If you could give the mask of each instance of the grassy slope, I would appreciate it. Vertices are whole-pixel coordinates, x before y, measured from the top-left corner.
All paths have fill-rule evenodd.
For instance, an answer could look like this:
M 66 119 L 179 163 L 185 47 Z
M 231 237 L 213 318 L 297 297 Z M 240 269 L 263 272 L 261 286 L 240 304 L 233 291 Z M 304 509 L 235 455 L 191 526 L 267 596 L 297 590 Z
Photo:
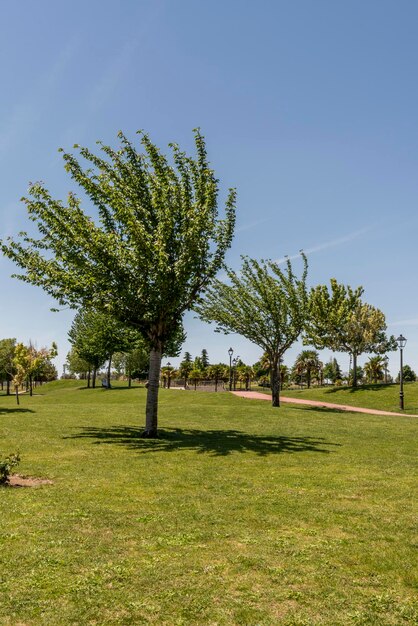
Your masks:
M 309 389 L 283 389 L 282 396 L 317 400 L 328 402 L 390 411 L 399 412 L 399 385 L 390 385 L 379 384 L 375 385 L 367 385 L 361 386 L 356 389 L 351 387 L 312 387 Z M 418 414 L 418 383 L 406 383 L 404 386 L 404 397 L 405 413 Z M 266 388 L 262 388 L 252 387 L 256 390 L 270 394 L 270 390 Z
M 412 602 L 416 574 L 412 554 L 414 523 L 413 498 L 416 421 L 292 407 L 272 408 L 266 403 L 241 399 L 228 395 L 161 390 L 160 419 L 163 437 L 157 442 L 137 439 L 146 394 L 143 389 L 80 390 L 72 382 L 48 385 L 38 397 L 22 397 L 19 411 L 11 398 L 0 397 L 0 454 L 20 449 L 22 460 L 20 473 L 51 478 L 55 483 L 36 489 L 3 488 L 0 492 L 0 625 L 119 624 L 345 624 L 414 624 L 418 618 Z

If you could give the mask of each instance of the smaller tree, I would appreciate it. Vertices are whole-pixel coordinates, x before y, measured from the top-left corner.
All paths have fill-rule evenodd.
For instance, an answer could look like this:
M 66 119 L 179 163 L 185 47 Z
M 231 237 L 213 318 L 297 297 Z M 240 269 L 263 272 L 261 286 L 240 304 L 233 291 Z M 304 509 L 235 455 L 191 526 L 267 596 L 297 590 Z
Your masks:
M 338 380 L 342 380 L 342 372 L 339 364 L 336 358 L 332 358 L 328 363 L 326 363 L 323 369 L 323 375 L 324 379 L 329 381 L 334 385 Z
M 209 365 L 207 371 L 208 377 L 214 380 L 215 384 L 215 392 L 217 392 L 219 381 L 227 379 L 229 375 L 229 373 L 225 364 L 219 363 L 217 364 Z
M 205 369 L 209 366 L 209 360 L 208 353 L 206 349 L 202 349 L 201 356 L 201 358 L 202 368 Z
M 384 361 L 382 357 L 378 355 L 369 358 L 365 364 L 363 369 L 366 376 L 367 381 L 375 384 L 379 381 L 383 381 L 384 377 Z
M 57 355 L 57 347 L 54 342 L 50 349 L 46 348 L 36 349 L 32 342 L 27 347 L 22 343 L 17 343 L 15 351 L 15 355 L 13 361 L 15 369 L 15 374 L 13 380 L 15 388 L 16 400 L 19 405 L 19 387 L 28 380 L 30 396 L 33 396 L 33 380 L 35 375 L 41 371 L 44 364 Z
M 89 364 L 93 372 L 93 388 L 95 387 L 96 375 L 99 368 L 107 361 L 107 387 L 110 388 L 110 381 L 112 357 L 115 352 L 129 350 L 140 338 L 137 332 L 118 321 L 109 315 L 90 309 L 81 309 L 76 315 L 69 332 L 69 340 L 75 349 L 78 356 Z
M 195 307 L 202 320 L 216 323 L 218 332 L 230 333 L 234 332 L 240 334 L 263 349 L 267 353 L 270 365 L 272 406 L 280 406 L 280 375 L 279 368 L 280 360 L 285 352 L 298 338 L 305 323 L 307 311 L 307 293 L 306 289 L 307 263 L 306 256 L 301 252 L 304 267 L 301 278 L 296 278 L 289 259 L 284 270 L 280 267 L 279 263 L 269 260 L 259 262 L 247 257 L 243 257 L 241 270 L 239 274 L 227 269 L 229 284 L 217 280 L 207 289 L 204 300 Z
M 304 375 L 308 388 L 310 388 L 312 379 L 315 375 L 319 379 L 319 374 L 322 368 L 322 364 L 319 358 L 319 354 L 314 350 L 303 350 L 297 357 L 294 366 L 294 370 L 296 374 L 300 377 Z
M 385 333 L 386 329 L 385 317 L 382 311 L 362 301 L 363 288 L 359 287 L 355 290 L 348 286 L 340 284 L 333 278 L 330 282 L 330 288 L 323 284 L 311 289 L 309 300 L 309 313 L 305 327 L 304 343 L 312 345 L 318 349 L 326 348 L 351 354 L 353 359 L 353 386 L 357 386 L 357 357 L 364 353 L 384 354 L 388 351 L 396 350 L 397 346 L 394 336 L 387 337 Z
M 402 369 L 403 379 L 404 382 L 414 382 L 418 379 L 416 374 L 408 364 L 404 364 Z M 400 375 L 399 372 L 396 378 L 396 382 L 399 383 L 400 379 Z
M 87 379 L 88 383 L 88 386 L 90 386 L 91 364 L 87 360 L 80 357 L 75 347 L 72 347 L 67 356 L 67 362 L 70 375 L 78 375 L 80 379 Z
M 189 379 L 193 381 L 194 385 L 194 390 L 196 391 L 198 381 L 202 379 L 203 375 L 202 370 L 197 368 L 193 368 L 189 373 Z
M 244 364 L 237 366 L 237 377 L 240 383 L 244 383 L 245 391 L 248 391 L 252 380 L 254 375 L 252 367 Z
M 7 395 L 10 395 L 10 384 L 15 373 L 14 359 L 15 353 L 16 343 L 16 339 L 12 338 L 9 338 L 0 340 L 0 375 L 2 382 L 5 378 L 7 389 Z

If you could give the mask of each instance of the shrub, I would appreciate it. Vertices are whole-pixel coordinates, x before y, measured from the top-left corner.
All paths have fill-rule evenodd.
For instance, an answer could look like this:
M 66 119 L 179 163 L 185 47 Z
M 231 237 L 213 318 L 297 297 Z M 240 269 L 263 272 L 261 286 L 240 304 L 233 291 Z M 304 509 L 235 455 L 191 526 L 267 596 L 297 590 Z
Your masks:
M 10 473 L 12 469 L 18 465 L 20 461 L 20 457 L 19 452 L 14 453 L 16 454 L 11 454 L 4 459 L 0 458 L 0 484 L 5 484 L 8 482 Z

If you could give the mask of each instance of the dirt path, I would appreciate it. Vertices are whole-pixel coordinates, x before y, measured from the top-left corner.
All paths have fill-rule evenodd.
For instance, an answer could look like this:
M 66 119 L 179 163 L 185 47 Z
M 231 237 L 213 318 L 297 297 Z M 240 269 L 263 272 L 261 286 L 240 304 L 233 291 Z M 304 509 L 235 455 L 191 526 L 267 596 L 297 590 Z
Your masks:
M 401 416 L 418 417 L 417 415 L 409 415 L 405 413 L 399 413 L 380 410 L 352 406 L 319 401 L 285 397 L 281 396 L 280 401 L 284 403 L 288 403 L 313 406 L 340 410 L 354 412 L 378 415 L 393 416 Z M 254 399 L 271 401 L 271 395 L 258 392 L 246 391 L 234 391 L 233 394 L 239 397 Z

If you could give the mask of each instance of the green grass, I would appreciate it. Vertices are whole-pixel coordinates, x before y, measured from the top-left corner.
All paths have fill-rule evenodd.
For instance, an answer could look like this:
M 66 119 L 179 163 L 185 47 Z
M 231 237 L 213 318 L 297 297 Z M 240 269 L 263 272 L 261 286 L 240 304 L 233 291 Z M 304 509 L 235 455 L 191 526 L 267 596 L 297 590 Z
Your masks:
M 267 403 L 222 394 L 160 390 L 160 440 L 139 440 L 145 397 L 145 389 L 86 390 L 69 380 L 44 386 L 33 399 L 22 395 L 20 408 L 13 398 L 0 397 L 0 454 L 21 450 L 20 474 L 51 478 L 54 484 L 35 488 L 4 488 L 0 490 L 0 625 L 194 624 L 199 625 L 393 625 L 418 623 L 418 608 L 413 602 L 417 571 L 413 556 L 415 517 L 413 493 L 416 485 L 415 444 L 417 421 L 408 417 L 392 418 L 288 406 L 275 409 Z
M 317 400 L 327 402 L 396 412 L 400 412 L 399 403 L 399 385 L 395 384 L 369 384 L 360 386 L 356 388 L 343 386 L 336 386 L 318 387 L 314 386 L 309 389 L 282 389 L 282 396 Z M 404 383 L 404 413 L 418 414 L 418 383 Z M 253 386 L 253 389 L 267 394 L 271 393 L 269 388 L 264 388 Z

